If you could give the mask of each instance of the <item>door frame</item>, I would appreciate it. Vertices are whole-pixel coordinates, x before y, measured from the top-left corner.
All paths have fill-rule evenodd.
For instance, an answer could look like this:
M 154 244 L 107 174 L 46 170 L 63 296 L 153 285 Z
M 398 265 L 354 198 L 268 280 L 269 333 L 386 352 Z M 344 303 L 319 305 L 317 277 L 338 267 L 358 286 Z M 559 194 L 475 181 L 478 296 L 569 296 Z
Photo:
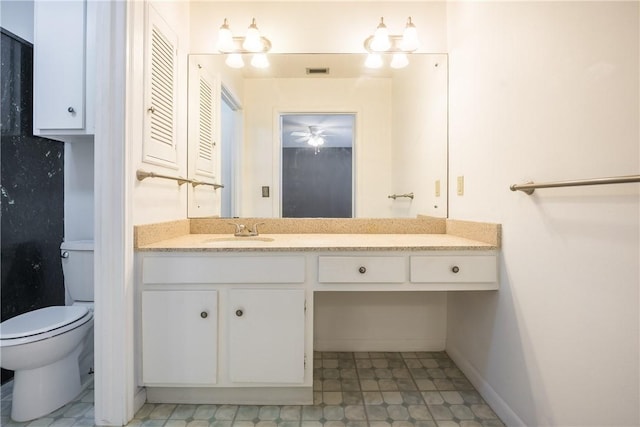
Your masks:
M 282 218 L 282 151 L 283 145 L 281 127 L 281 116 L 286 115 L 324 115 L 351 114 L 355 116 L 354 123 L 352 155 L 352 218 L 356 218 L 358 210 L 357 197 L 359 180 L 357 179 L 359 158 L 359 151 L 357 147 L 359 145 L 360 125 L 362 114 L 360 106 L 343 107 L 317 108 L 319 109 L 307 108 L 297 108 L 293 107 L 289 108 L 279 107 L 274 108 L 273 121 L 273 137 L 272 170 L 273 177 L 272 181 L 273 185 L 272 192 L 272 207 L 273 217 Z

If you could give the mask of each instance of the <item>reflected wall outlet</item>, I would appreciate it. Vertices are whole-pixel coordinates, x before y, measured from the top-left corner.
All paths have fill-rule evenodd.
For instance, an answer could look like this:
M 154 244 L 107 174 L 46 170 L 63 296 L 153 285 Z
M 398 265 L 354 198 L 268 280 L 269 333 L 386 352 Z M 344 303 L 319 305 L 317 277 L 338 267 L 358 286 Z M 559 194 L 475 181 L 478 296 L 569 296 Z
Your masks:
M 270 187 L 268 186 L 262 186 L 262 196 L 263 198 L 267 198 L 270 197 Z
M 457 195 L 461 196 L 464 195 L 464 176 L 458 176 L 457 179 Z
M 435 197 L 440 197 L 440 180 L 436 180 L 435 183 Z

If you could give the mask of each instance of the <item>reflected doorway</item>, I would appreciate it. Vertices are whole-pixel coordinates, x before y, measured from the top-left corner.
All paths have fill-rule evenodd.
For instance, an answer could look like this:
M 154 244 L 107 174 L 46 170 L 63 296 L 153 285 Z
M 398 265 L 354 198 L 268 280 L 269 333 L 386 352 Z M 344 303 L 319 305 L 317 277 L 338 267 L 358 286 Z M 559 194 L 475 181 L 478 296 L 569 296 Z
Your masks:
M 281 159 L 281 209 L 282 217 L 297 218 L 350 218 L 355 216 L 354 207 L 354 143 L 355 113 L 289 113 L 280 115 Z
M 221 198 L 221 217 L 238 217 L 238 197 L 237 190 L 240 186 L 238 173 L 240 166 L 241 157 L 239 152 L 241 145 L 242 114 L 240 106 L 233 95 L 222 85 L 221 96 L 222 100 L 221 105 L 221 173 L 221 182 L 226 186 L 222 189 Z

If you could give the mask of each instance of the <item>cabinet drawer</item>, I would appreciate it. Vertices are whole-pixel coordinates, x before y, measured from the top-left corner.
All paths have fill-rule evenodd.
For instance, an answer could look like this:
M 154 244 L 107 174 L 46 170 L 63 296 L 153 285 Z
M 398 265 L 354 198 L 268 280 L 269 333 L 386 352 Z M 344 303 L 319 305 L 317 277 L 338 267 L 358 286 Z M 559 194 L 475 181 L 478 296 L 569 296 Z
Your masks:
M 420 283 L 467 283 L 471 282 L 488 283 L 497 281 L 497 261 L 496 256 L 492 255 L 464 256 L 437 256 L 412 256 L 410 262 L 410 278 L 411 282 Z
M 303 283 L 305 279 L 305 259 L 301 256 L 263 256 L 219 257 L 194 256 L 174 257 L 146 255 L 143 261 L 143 283 L 148 284 L 179 283 L 274 283 Z
M 405 257 L 342 257 L 320 256 L 319 259 L 318 281 L 321 283 L 401 283 L 406 281 L 406 265 Z

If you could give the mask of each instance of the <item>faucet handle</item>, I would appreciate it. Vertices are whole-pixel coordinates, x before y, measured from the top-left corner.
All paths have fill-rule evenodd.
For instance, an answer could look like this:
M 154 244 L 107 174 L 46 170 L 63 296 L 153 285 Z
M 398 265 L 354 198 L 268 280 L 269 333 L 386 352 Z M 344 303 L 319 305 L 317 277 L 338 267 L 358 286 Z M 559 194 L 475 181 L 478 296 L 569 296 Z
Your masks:
M 227 224 L 235 226 L 235 233 L 237 234 L 242 232 L 242 231 L 245 227 L 243 224 L 233 223 L 234 222 L 230 222 Z
M 259 235 L 258 228 L 258 226 L 264 225 L 265 223 L 266 222 L 262 222 L 258 223 L 255 223 L 252 230 L 250 230 L 251 234 L 255 236 Z

